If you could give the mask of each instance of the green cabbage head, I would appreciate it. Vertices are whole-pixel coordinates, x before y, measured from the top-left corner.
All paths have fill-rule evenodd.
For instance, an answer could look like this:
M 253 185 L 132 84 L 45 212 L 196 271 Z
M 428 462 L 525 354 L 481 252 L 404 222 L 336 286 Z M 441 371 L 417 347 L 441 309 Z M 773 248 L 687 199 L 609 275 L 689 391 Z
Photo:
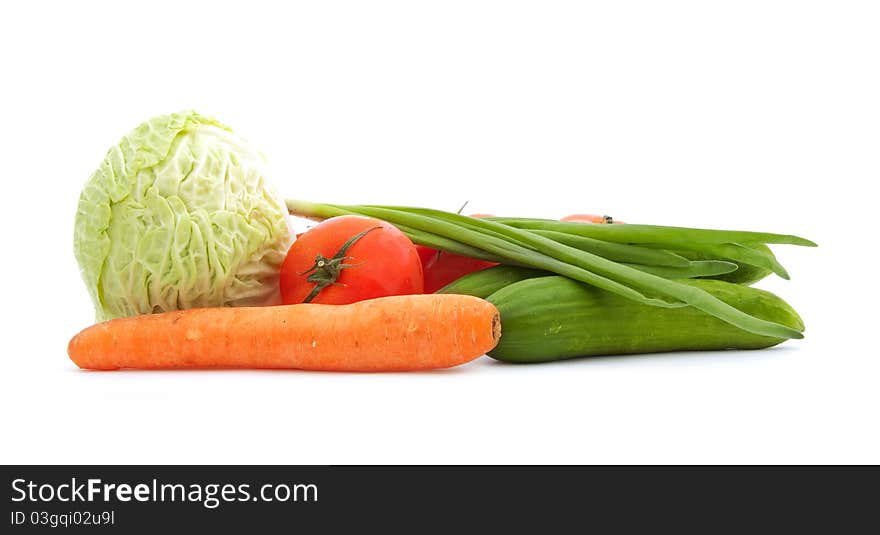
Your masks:
M 266 305 L 279 303 L 278 272 L 292 237 L 284 201 L 272 191 L 264 175 L 264 157 L 222 124 L 192 111 L 156 117 L 140 125 L 111 148 L 97 171 L 89 178 L 80 197 L 75 222 L 74 251 L 95 307 L 97 320 L 196 307 Z

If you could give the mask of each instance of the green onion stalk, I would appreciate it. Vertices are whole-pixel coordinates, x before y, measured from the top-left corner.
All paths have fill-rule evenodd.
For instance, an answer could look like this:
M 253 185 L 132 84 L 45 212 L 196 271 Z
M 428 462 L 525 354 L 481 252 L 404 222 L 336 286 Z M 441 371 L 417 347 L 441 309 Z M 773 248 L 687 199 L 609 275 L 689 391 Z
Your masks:
M 735 262 L 764 267 L 787 279 L 789 275 L 772 255 L 749 246 L 760 244 L 785 244 L 815 246 L 813 242 L 796 236 L 761 232 L 718 230 L 634 224 L 607 225 L 520 218 L 478 218 L 432 209 L 394 206 L 322 204 L 299 200 L 286 200 L 288 211 L 293 215 L 319 220 L 341 215 L 353 214 L 374 217 L 395 225 L 415 243 L 461 255 L 500 263 L 549 271 L 608 291 L 644 304 L 663 307 L 691 306 L 746 331 L 765 336 L 788 339 L 803 338 L 799 330 L 750 315 L 696 287 L 684 284 L 674 279 L 727 273 L 737 268 Z M 708 254 L 717 260 L 691 261 L 673 251 L 690 251 Z

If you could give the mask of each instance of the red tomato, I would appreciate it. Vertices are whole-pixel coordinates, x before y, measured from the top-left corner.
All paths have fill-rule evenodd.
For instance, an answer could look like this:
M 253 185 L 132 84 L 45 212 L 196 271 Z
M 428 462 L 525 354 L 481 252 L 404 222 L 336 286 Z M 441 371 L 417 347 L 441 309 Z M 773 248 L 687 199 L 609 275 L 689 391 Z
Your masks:
M 430 249 L 434 254 L 423 267 L 424 277 L 424 293 L 432 293 L 463 276 L 475 271 L 498 265 L 495 263 L 466 257 L 446 252 L 440 252 Z
M 425 273 L 425 269 L 429 262 L 431 262 L 438 253 L 439 251 L 435 249 L 422 245 L 416 245 L 416 249 L 422 266 L 423 274 Z
M 424 293 L 432 293 L 463 276 L 472 272 L 497 265 L 496 263 L 466 257 L 446 252 L 442 252 L 426 246 L 418 245 L 417 250 L 421 261 L 424 278 Z M 487 214 L 474 214 L 470 217 L 493 217 Z
M 622 223 L 624 222 L 614 220 L 609 216 L 589 214 L 573 214 L 562 218 L 560 221 L 585 222 L 602 224 L 611 223 Z
M 364 216 L 346 215 L 325 220 L 299 237 L 291 246 L 281 268 L 280 285 L 283 304 L 303 303 L 320 286 L 316 294 L 308 302 L 328 304 L 347 304 L 368 299 L 393 295 L 418 294 L 423 292 L 422 268 L 416 248 L 406 235 L 389 223 Z M 345 243 L 357 237 L 344 251 Z

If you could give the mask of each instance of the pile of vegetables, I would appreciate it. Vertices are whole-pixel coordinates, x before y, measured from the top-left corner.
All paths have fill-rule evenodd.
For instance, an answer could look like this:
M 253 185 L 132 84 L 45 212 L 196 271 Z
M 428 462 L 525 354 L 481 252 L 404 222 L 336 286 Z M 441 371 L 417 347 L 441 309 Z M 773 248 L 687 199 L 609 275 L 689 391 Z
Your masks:
M 76 217 L 75 251 L 101 323 L 75 336 L 69 347 L 70 357 L 83 368 L 253 367 L 367 371 L 425 369 L 457 365 L 485 354 L 510 362 L 542 362 L 589 355 L 768 347 L 803 335 L 804 325 L 795 311 L 780 298 L 749 285 L 772 273 L 787 279 L 788 274 L 769 248 L 769 244 L 816 245 L 798 236 L 761 232 L 718 230 L 620 223 L 606 216 L 572 216 L 561 220 L 466 215 L 416 207 L 320 204 L 296 199 L 281 201 L 263 177 L 262 157 L 220 123 L 191 112 L 155 118 L 139 127 L 115 146 L 84 188 Z M 294 240 L 287 219 L 288 214 L 324 221 Z

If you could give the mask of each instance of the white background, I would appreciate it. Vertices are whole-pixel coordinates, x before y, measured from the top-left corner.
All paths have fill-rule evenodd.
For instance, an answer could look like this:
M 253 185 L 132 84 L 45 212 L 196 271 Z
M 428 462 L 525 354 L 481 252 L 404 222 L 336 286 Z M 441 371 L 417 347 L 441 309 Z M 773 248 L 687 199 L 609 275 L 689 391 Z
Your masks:
M 177 2 L 21 2 L 0 7 L 0 144 L 2 151 L 3 312 L 0 463 L 880 463 L 876 194 L 871 191 L 880 174 L 880 16 L 873 2 L 421 2 L 197 3 Z M 152 115 L 188 108 L 215 116 L 260 147 L 270 161 L 273 181 L 284 195 L 319 201 L 424 205 L 453 210 L 469 199 L 469 211 L 554 218 L 573 212 L 607 213 L 625 221 L 792 232 L 818 241 L 819 249 L 776 248 L 793 280 L 768 279 L 760 286 L 781 294 L 800 311 L 808 326 L 807 338 L 765 351 L 598 358 L 529 367 L 504 365 L 485 358 L 453 370 L 433 373 L 370 375 L 259 371 L 91 373 L 80 371 L 66 357 L 66 341 L 94 317 L 72 253 L 72 227 L 79 190 L 113 143 Z

